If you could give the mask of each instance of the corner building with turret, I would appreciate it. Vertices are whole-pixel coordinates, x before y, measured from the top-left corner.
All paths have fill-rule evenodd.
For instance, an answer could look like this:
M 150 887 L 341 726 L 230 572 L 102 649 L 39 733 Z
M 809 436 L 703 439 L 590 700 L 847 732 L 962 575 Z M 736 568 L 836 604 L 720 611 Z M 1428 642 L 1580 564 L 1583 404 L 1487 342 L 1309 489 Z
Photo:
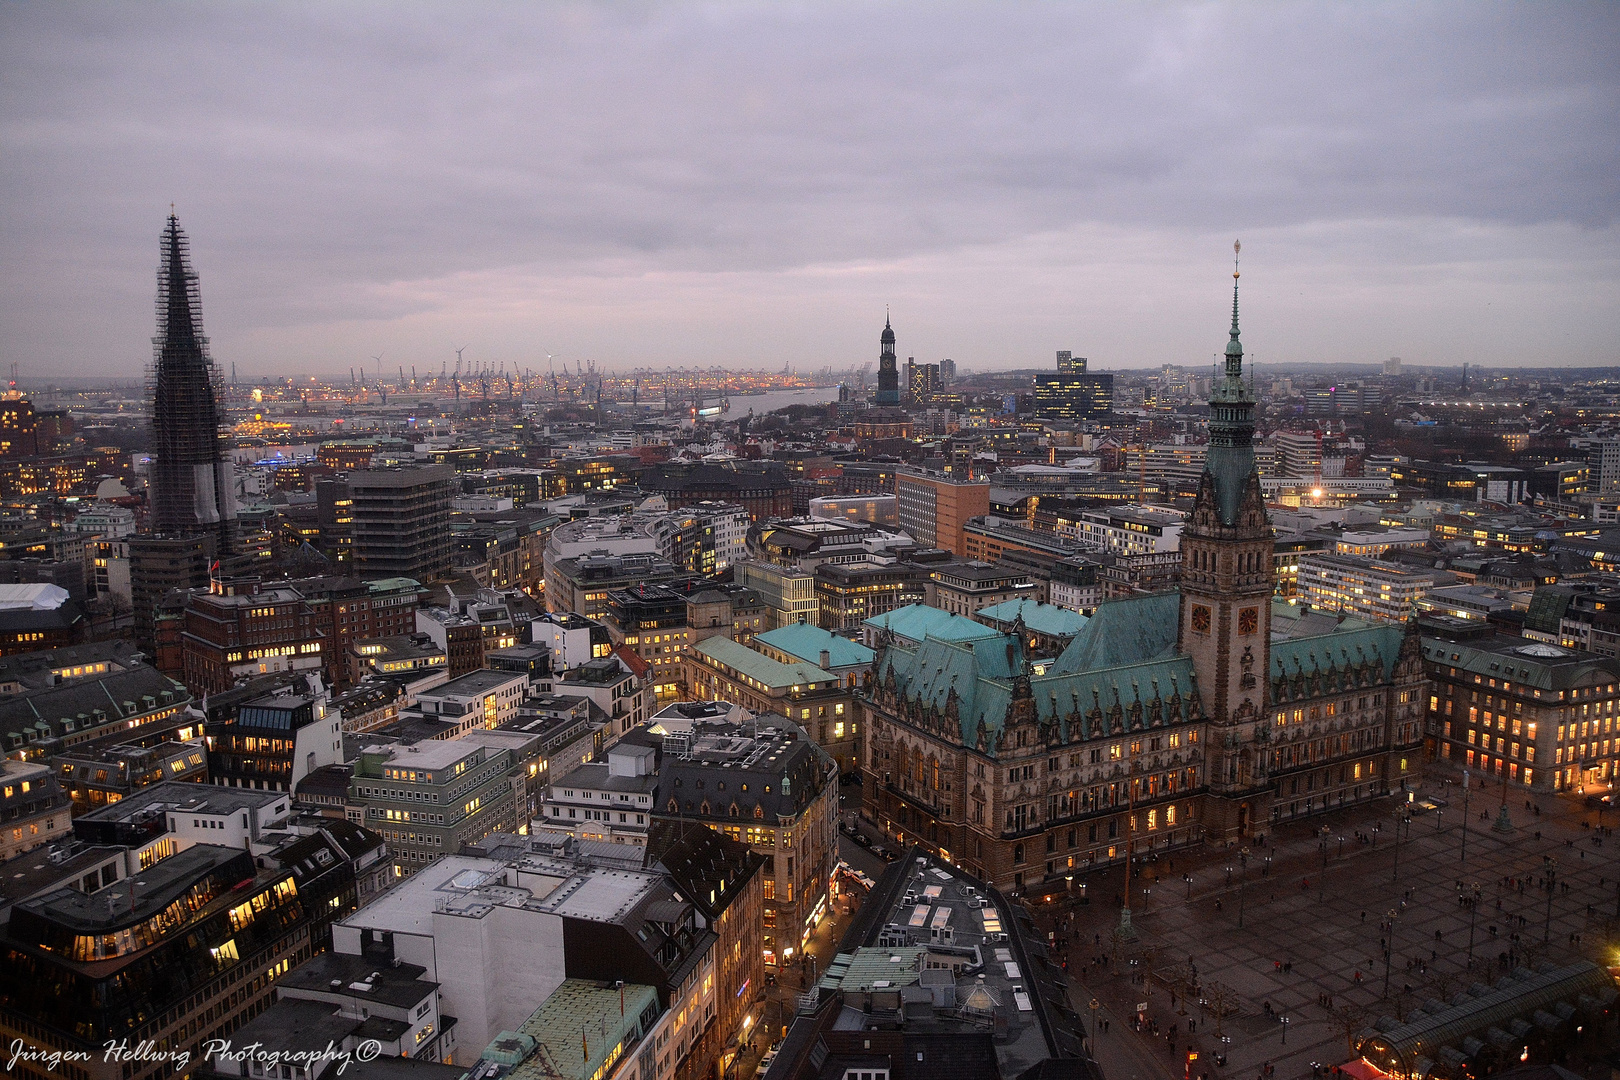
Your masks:
M 1056 659 L 1030 656 L 1030 635 L 1016 624 L 1005 634 L 967 642 L 926 639 L 912 647 L 882 640 L 864 694 L 863 814 L 898 846 L 915 842 L 1000 888 L 1063 889 L 1083 881 L 1087 870 L 1180 846 L 1250 842 L 1275 824 L 1378 798 L 1403 788 L 1421 763 L 1424 673 L 1416 622 L 1299 617 L 1284 605 L 1273 620 L 1272 534 L 1254 461 L 1255 395 L 1243 380 L 1235 273 L 1233 311 L 1224 373 L 1211 394 L 1210 445 L 1193 513 L 1183 533 L 1181 590 L 1105 602 Z

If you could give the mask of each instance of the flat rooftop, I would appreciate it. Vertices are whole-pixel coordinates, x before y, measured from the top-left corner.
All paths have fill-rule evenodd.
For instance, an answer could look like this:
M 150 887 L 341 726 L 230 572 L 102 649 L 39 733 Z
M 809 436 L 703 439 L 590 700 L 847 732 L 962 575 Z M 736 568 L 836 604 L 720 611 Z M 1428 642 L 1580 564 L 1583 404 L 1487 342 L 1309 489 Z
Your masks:
M 481 669 L 461 676 L 432 689 L 421 691 L 418 697 L 437 699 L 464 696 L 472 696 L 485 694 L 519 679 L 527 679 L 522 673 Z
M 843 1008 L 833 1030 L 862 1030 L 879 1010 L 894 1015 L 902 1031 L 916 1034 L 982 1030 L 991 1024 L 998 1033 L 996 1052 L 1002 1076 L 1014 1076 L 1055 1054 L 1053 1049 L 1070 1041 L 1078 1048 L 1078 1034 L 1041 944 L 1026 937 L 1018 921 L 1027 915 L 1005 900 L 1000 893 L 915 849 L 890 868 L 866 900 L 873 909 L 860 912 L 817 985 L 817 993 L 843 992 Z
M 376 1001 L 402 1008 L 413 1008 L 441 984 L 420 978 L 427 970 L 419 965 L 405 963 L 389 964 L 355 954 L 323 952 L 291 970 L 279 983 L 290 989 L 359 998 L 364 1001 Z
M 460 739 L 436 739 L 407 745 L 374 744 L 366 746 L 363 752 L 378 752 L 391 753 L 389 764 L 402 767 L 427 770 L 438 770 L 447 768 L 484 748 L 482 744 L 470 743 Z
M 343 921 L 344 926 L 431 935 L 435 913 L 479 918 L 500 906 L 598 922 L 615 922 L 628 915 L 664 882 L 661 874 L 622 867 L 582 866 L 573 859 L 530 851 L 515 862 L 468 856 L 446 856 L 419 870 Z M 520 876 L 537 887 L 507 885 Z M 537 890 L 542 878 L 552 886 L 545 892 Z
M 264 791 L 179 781 L 168 781 L 139 789 L 117 802 L 80 816 L 75 821 L 122 822 L 146 810 L 174 810 L 185 813 L 215 813 L 226 815 L 243 810 L 255 810 L 277 804 L 290 805 L 290 796 L 287 792 Z

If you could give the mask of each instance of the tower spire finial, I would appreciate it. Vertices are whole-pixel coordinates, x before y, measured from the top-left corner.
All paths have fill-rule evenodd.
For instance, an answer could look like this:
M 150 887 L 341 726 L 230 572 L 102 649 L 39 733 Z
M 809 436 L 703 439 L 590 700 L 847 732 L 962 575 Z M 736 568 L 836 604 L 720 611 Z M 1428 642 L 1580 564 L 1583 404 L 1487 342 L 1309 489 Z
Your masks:
M 1239 267 L 1239 256 L 1241 249 L 1241 240 L 1234 240 L 1234 269 L 1233 273 L 1234 283 L 1234 296 L 1233 319 L 1231 331 L 1231 336 L 1235 341 L 1239 335 L 1238 306 L 1238 280 L 1240 276 Z

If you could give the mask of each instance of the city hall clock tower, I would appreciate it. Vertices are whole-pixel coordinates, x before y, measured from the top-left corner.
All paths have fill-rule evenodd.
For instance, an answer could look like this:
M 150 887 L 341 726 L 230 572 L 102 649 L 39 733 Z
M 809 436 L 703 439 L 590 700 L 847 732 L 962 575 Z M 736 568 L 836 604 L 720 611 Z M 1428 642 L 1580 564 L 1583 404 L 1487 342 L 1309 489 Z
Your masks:
M 1192 659 L 1200 697 L 1209 723 L 1205 744 L 1205 772 L 1209 793 L 1204 825 L 1208 840 L 1233 840 L 1265 829 L 1270 813 L 1269 738 L 1267 699 L 1271 598 L 1274 590 L 1273 541 L 1254 457 L 1255 396 L 1242 377 L 1243 349 L 1239 338 L 1237 272 L 1235 264 L 1233 314 L 1223 373 L 1210 397 L 1209 446 L 1195 506 L 1180 538 L 1183 559 L 1178 641 L 1181 650 Z

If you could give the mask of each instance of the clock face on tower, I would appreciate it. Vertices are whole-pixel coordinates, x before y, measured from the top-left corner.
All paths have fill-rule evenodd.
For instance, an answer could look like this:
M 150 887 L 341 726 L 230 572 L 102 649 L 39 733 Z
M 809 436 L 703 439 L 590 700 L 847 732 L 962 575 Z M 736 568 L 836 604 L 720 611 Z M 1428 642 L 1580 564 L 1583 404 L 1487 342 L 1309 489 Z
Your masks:
M 1191 614 L 1191 627 L 1196 633 L 1206 634 L 1210 632 L 1211 624 L 1211 612 L 1208 606 L 1202 605 L 1194 605 Z
M 1246 635 L 1253 634 L 1258 631 L 1259 617 L 1258 608 L 1241 608 L 1239 615 L 1239 633 Z

